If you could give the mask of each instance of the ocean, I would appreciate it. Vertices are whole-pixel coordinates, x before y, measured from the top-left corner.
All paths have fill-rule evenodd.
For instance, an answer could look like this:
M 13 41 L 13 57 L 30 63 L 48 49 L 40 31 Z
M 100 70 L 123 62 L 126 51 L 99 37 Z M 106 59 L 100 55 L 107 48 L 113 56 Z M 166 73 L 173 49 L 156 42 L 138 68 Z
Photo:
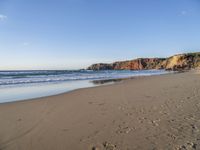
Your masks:
M 77 89 L 98 86 L 97 82 L 91 82 L 93 81 L 104 80 L 117 79 L 133 77 L 138 76 L 144 76 L 159 75 L 169 73 L 164 70 L 149 70 L 133 71 L 127 70 L 101 71 L 79 70 L 32 70 L 30 71 L 0 71 L 0 103 L 16 101 L 21 100 L 30 99 L 47 96 L 54 95 L 70 91 Z

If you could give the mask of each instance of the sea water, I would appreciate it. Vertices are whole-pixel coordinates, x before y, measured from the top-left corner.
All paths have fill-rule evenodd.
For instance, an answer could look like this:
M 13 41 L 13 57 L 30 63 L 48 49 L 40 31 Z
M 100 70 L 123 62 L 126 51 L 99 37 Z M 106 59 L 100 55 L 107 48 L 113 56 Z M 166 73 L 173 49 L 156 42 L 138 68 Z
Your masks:
M 0 103 L 16 101 L 41 97 L 54 95 L 70 91 L 77 89 L 90 87 L 97 86 L 95 83 L 90 81 L 104 80 L 117 79 L 133 77 L 138 76 L 146 76 L 166 74 L 167 72 L 163 70 L 143 70 L 139 71 L 121 70 L 109 70 L 101 71 L 79 70 L 33 70 L 29 71 L 0 71 Z

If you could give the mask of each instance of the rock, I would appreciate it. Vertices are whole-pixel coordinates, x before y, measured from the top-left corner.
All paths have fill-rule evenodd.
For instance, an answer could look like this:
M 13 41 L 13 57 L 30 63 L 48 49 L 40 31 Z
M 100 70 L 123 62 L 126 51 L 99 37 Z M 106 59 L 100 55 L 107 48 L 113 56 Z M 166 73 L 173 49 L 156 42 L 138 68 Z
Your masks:
M 112 70 L 113 69 L 111 64 L 100 63 L 98 64 L 94 64 L 87 68 L 87 70 Z
M 142 70 L 153 69 L 157 68 L 158 69 L 162 69 L 162 66 L 158 66 L 158 64 L 159 64 L 165 60 L 166 59 L 160 58 L 141 58 L 137 59 L 128 61 L 124 61 L 116 62 L 109 64 L 102 64 L 104 63 L 94 64 L 92 65 L 87 68 L 89 70 Z
M 165 63 L 166 63 L 165 65 L 165 69 L 168 70 L 187 70 L 192 68 L 196 68 L 200 66 L 200 53 L 191 53 L 187 54 L 182 54 L 173 56 L 167 59 Z
M 191 53 L 175 55 L 171 57 L 167 58 L 140 58 L 132 60 L 126 61 L 122 61 L 116 62 L 109 64 L 102 63 L 90 65 L 87 69 L 90 70 L 140 70 L 159 69 L 173 70 L 175 71 L 186 70 L 200 67 L 200 52 L 198 53 Z

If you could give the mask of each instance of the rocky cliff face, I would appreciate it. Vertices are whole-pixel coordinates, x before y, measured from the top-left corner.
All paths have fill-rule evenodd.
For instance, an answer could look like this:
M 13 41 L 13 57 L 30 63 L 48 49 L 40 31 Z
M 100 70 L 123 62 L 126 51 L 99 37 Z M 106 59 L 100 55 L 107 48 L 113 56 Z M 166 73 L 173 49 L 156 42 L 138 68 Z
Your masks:
M 139 70 L 152 69 L 157 68 L 155 67 L 166 59 L 158 58 L 140 58 L 138 59 L 137 59 L 129 61 L 120 62 L 116 62 L 112 64 L 112 68 L 115 70 Z
M 158 68 L 156 69 L 160 69 L 163 67 L 161 66 L 158 67 L 158 65 L 162 63 L 162 62 L 166 60 L 167 59 L 161 58 L 140 58 L 138 59 L 137 59 L 129 61 L 124 61 L 116 62 L 109 64 L 98 63 L 100 64 L 94 64 L 87 68 L 89 70 L 140 70 L 153 69 Z
M 94 64 L 87 68 L 87 70 L 113 70 L 114 69 L 112 65 L 113 64 L 98 63 L 100 64 Z
M 189 54 L 185 54 L 175 55 L 171 57 L 167 58 L 141 58 L 128 61 L 124 61 L 116 62 L 109 64 L 104 64 L 102 63 L 98 64 L 94 64 L 88 67 L 87 69 L 90 70 L 140 70 L 157 69 L 176 70 L 185 69 L 189 69 L 193 68 L 200 67 L 200 53 L 187 53 Z
M 200 67 L 200 53 L 189 53 L 187 54 L 182 54 L 173 56 L 167 59 L 164 63 L 164 68 L 168 70 L 177 70 L 190 69 Z

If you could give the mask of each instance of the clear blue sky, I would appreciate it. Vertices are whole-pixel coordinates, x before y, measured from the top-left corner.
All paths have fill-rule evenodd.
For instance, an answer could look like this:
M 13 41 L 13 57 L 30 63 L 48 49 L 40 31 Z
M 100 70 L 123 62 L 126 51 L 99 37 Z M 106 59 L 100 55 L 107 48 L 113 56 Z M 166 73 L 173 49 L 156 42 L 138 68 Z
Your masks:
M 92 63 L 101 62 L 110 62 L 118 60 L 122 60 L 131 59 L 139 57 L 164 57 L 179 53 L 200 50 L 200 0 L 0 0 L 0 70 L 11 69 L 73 69 L 84 68 Z

